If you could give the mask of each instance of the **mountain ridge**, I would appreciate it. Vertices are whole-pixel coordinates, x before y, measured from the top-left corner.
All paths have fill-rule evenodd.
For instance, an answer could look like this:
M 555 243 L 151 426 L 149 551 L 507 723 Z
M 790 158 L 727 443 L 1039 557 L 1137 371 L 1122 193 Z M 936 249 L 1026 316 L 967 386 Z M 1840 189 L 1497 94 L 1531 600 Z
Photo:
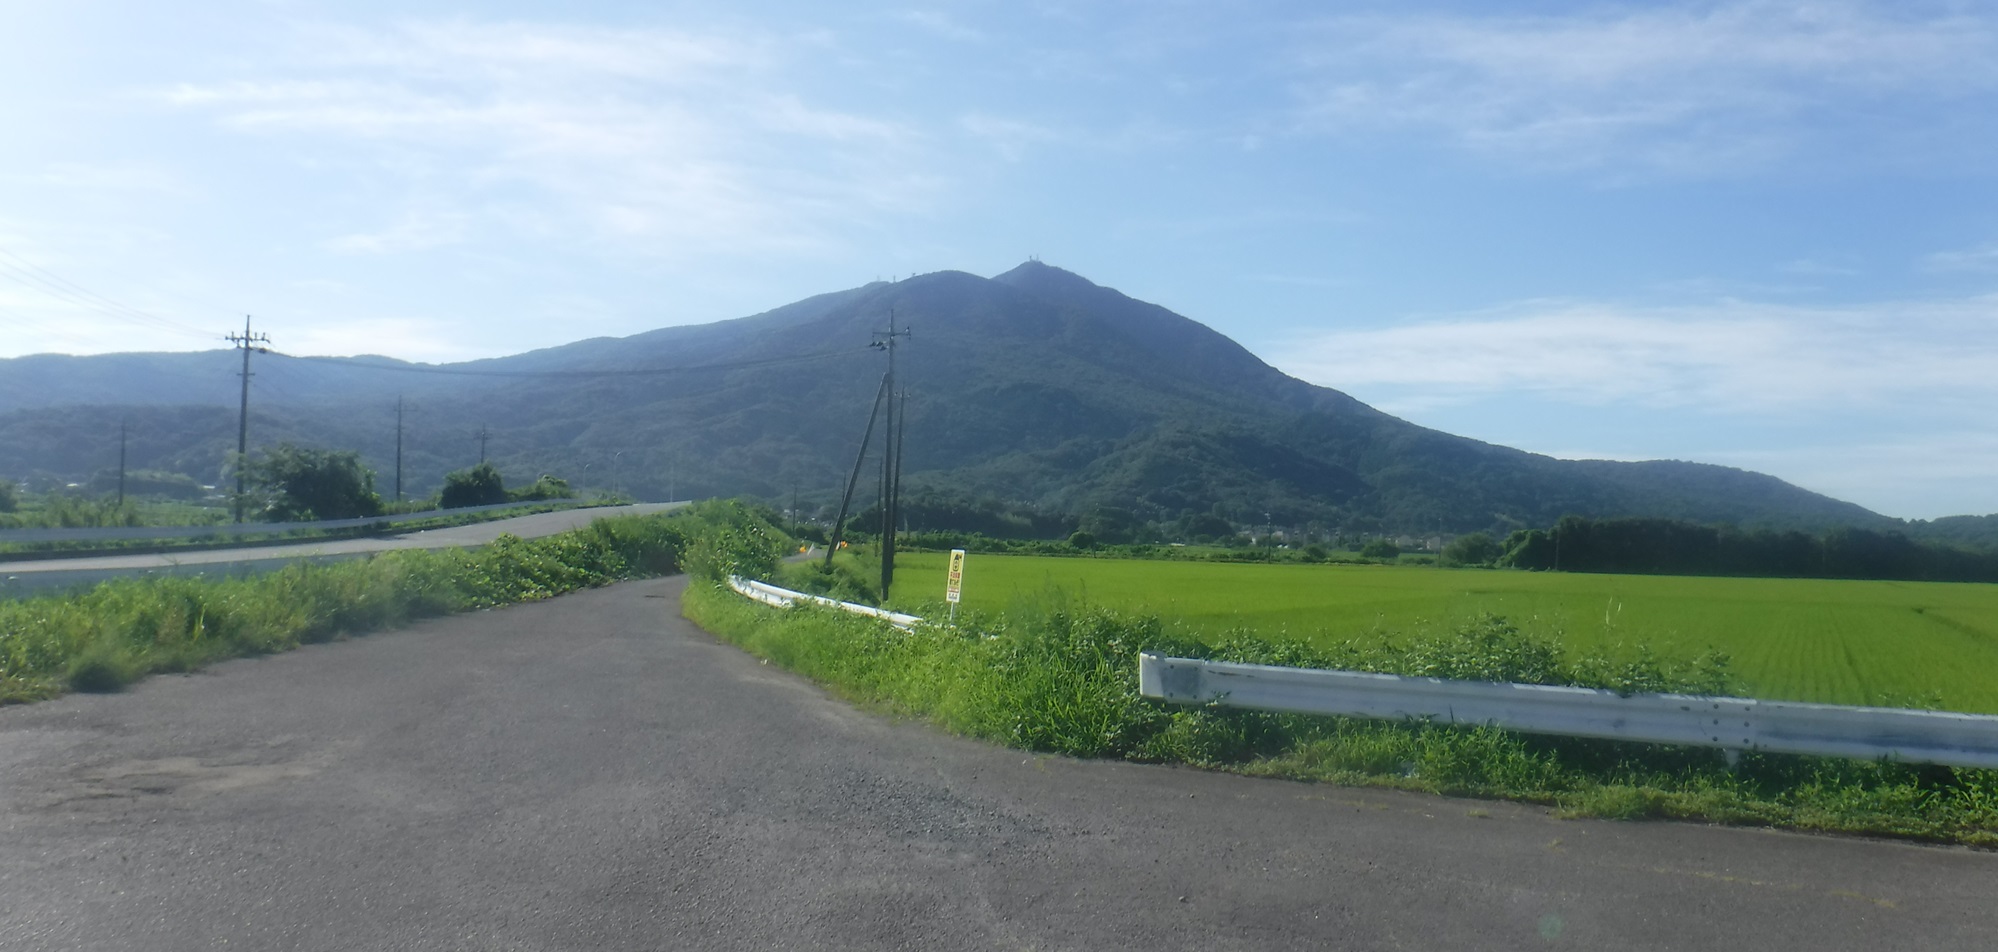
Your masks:
M 253 431 L 261 443 L 280 439 L 358 449 L 380 470 L 391 447 L 394 396 L 411 396 L 420 409 L 409 449 L 421 488 L 474 459 L 468 434 L 481 427 L 495 428 L 494 458 L 516 480 L 547 470 L 648 495 L 744 492 L 775 498 L 795 488 L 818 499 L 843 482 L 883 368 L 865 346 L 891 315 L 908 328 L 898 382 L 910 390 L 908 476 L 911 486 L 1075 512 L 1110 505 L 1163 521 L 1197 512 L 1395 531 L 1451 532 L 1545 524 L 1562 515 L 1647 515 L 1776 527 L 1885 526 L 1896 520 L 1750 472 L 1698 463 L 1560 460 L 1419 427 L 1334 390 L 1290 377 L 1207 325 L 1052 266 L 1031 260 L 992 278 L 949 270 L 820 294 L 742 318 L 601 338 L 456 364 L 374 369 L 383 359 L 258 357 Z M 149 413 L 160 442 L 190 445 L 132 461 L 213 481 L 232 444 L 235 389 L 233 351 L 62 358 L 98 390 L 68 386 L 45 366 L 0 360 L 1 474 L 72 473 L 101 466 L 53 445 L 29 418 L 54 414 L 102 428 L 110 411 Z M 196 400 L 164 399 L 177 386 Z

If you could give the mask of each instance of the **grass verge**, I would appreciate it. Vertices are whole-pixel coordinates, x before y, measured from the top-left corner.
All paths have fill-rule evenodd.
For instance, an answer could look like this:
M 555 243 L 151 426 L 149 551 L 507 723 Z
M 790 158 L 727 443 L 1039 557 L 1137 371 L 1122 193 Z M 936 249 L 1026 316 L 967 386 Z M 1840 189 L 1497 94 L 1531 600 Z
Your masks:
M 0 561 L 20 559 L 46 560 L 136 554 L 177 553 L 401 535 L 420 531 L 468 525 L 578 508 L 591 508 L 597 504 L 566 501 L 524 503 L 502 510 L 462 513 L 451 510 L 431 510 L 425 518 L 336 529 L 306 529 L 221 533 L 183 538 L 72 540 L 37 542 L 8 542 L 0 539 Z
M 1239 635 L 1212 643 L 1173 634 L 1156 618 L 1061 604 L 1017 607 L 1003 615 L 964 615 L 957 628 L 923 626 L 906 633 L 868 619 L 820 608 L 772 609 L 697 578 L 684 594 L 683 612 L 706 630 L 866 705 L 922 718 L 956 733 L 1034 751 L 1192 765 L 1252 775 L 1528 801 L 1552 805 L 1565 815 L 1626 819 L 1658 817 L 1998 846 L 1998 772 L 1749 753 L 1731 770 L 1716 750 L 1525 735 L 1497 730 L 1164 705 L 1138 695 L 1135 656 L 1139 650 L 1246 662 L 1603 687 L 1624 691 L 1724 692 L 1729 683 L 1724 658 L 1677 665 L 1646 657 L 1567 656 L 1555 643 L 1523 635 L 1502 619 L 1487 617 L 1450 634 L 1395 645 L 1322 648 Z
M 216 580 L 167 577 L 113 580 L 78 595 L 0 601 L 0 703 L 39 700 L 70 691 L 111 691 L 153 672 L 188 670 L 222 658 L 280 651 L 349 634 L 389 628 L 420 618 L 543 598 L 624 579 L 675 572 L 690 535 L 705 522 L 710 508 L 694 507 L 688 515 L 615 517 L 599 520 L 584 528 L 531 541 L 508 535 L 482 548 L 390 552 L 359 560 L 330 563 L 299 562 L 269 574 Z

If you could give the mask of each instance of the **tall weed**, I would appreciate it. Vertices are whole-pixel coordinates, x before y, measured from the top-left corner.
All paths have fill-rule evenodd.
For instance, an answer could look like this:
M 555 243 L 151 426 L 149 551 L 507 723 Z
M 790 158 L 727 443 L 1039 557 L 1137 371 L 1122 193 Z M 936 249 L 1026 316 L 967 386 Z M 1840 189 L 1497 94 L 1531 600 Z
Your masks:
M 1685 664 L 1661 661 L 1646 651 L 1569 657 L 1553 642 L 1524 635 L 1504 619 L 1487 615 L 1444 635 L 1347 643 L 1327 649 L 1240 632 L 1213 645 L 1178 633 L 1158 619 L 1069 604 L 1057 594 L 992 617 L 966 613 L 956 627 L 924 626 L 906 633 L 869 618 L 818 608 L 774 609 L 748 601 L 719 586 L 695 582 L 682 599 L 688 618 L 750 651 L 818 680 L 849 698 L 931 720 L 952 731 L 1029 750 L 1217 767 L 1257 775 L 1510 798 L 1556 805 L 1564 814 L 1620 818 L 1671 817 L 1998 845 L 1998 772 L 1750 753 L 1731 769 L 1714 750 L 1525 735 L 1491 728 L 1274 714 L 1211 706 L 1183 708 L 1139 696 L 1135 658 L 1139 651 L 1264 664 L 1341 668 L 1407 675 L 1583 686 L 1619 691 L 1723 694 L 1734 688 L 1725 656 L 1710 654 Z
M 507 535 L 481 549 L 392 552 L 360 560 L 329 563 L 297 562 L 273 572 L 244 578 L 205 579 L 173 576 L 109 581 L 76 596 L 49 596 L 0 602 L 0 703 L 35 700 L 71 690 L 114 691 L 151 672 L 188 670 L 221 658 L 280 651 L 303 644 L 393 627 L 415 619 L 542 598 L 623 579 L 674 572 L 692 528 L 714 518 L 736 519 L 740 513 L 697 509 L 689 515 L 603 518 L 582 529 L 531 541 Z

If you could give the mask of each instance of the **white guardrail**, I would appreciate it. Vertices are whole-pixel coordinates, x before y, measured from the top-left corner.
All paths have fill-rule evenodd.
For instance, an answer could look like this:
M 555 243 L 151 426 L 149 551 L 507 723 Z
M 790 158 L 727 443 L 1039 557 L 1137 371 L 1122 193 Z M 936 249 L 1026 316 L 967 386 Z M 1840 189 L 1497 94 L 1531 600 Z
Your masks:
M 754 600 L 777 607 L 789 607 L 801 601 L 879 618 L 905 630 L 923 622 L 920 617 L 785 589 L 763 582 L 745 579 L 738 576 L 729 576 L 728 583 L 733 590 Z
M 1144 653 L 1139 658 L 1140 691 L 1144 696 L 1189 704 L 1213 704 L 1262 710 L 1499 727 L 1523 732 L 1720 748 L 1728 752 L 1757 751 L 1932 763 L 1962 767 L 1998 768 L 1998 716 L 1669 694 L 1620 695 L 1606 690 L 1507 683 L 1473 682 L 1331 670 L 1305 669 L 1173 658 Z
M 1269 711 L 1499 727 L 1520 732 L 1717 748 L 1732 756 L 1746 750 L 1998 769 L 1998 716 L 1671 694 L 1620 695 L 1613 691 L 1572 687 L 1465 681 L 1185 659 L 1139 654 L 1140 693 L 1147 697 L 1185 704 L 1211 704 Z M 801 601 L 879 618 L 905 630 L 923 622 L 920 617 L 785 589 L 732 575 L 727 582 L 738 594 L 775 607 L 789 607 Z

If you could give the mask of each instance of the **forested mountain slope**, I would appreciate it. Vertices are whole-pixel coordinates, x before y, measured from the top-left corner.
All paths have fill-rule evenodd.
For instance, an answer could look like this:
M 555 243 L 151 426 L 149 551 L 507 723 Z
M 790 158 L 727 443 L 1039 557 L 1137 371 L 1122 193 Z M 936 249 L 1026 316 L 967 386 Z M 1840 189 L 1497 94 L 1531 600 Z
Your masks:
M 406 465 L 412 490 L 433 488 L 445 470 L 477 461 L 476 429 L 490 430 L 490 454 L 514 480 L 547 472 L 652 498 L 722 493 L 825 499 L 844 481 L 884 368 L 884 354 L 866 346 L 892 320 L 912 333 L 898 349 L 899 382 L 908 392 L 906 477 L 912 486 L 1072 512 L 1110 505 L 1159 522 L 1206 511 L 1236 519 L 1424 533 L 1547 524 L 1563 515 L 1652 516 L 1770 526 L 1891 525 L 1895 521 L 1759 474 L 1697 463 L 1564 461 L 1425 429 L 1377 411 L 1340 392 L 1292 379 L 1204 325 L 1036 261 L 993 278 L 946 271 L 825 294 L 749 318 L 569 344 L 517 356 L 435 367 L 374 358 L 331 360 L 258 355 L 253 439 L 359 449 L 384 473 L 393 459 L 395 398 L 409 399 Z M 39 357 L 0 362 L 0 474 L 76 478 L 115 462 L 118 420 L 134 427 L 132 466 L 180 471 L 214 483 L 234 441 L 235 354 L 217 353 Z

